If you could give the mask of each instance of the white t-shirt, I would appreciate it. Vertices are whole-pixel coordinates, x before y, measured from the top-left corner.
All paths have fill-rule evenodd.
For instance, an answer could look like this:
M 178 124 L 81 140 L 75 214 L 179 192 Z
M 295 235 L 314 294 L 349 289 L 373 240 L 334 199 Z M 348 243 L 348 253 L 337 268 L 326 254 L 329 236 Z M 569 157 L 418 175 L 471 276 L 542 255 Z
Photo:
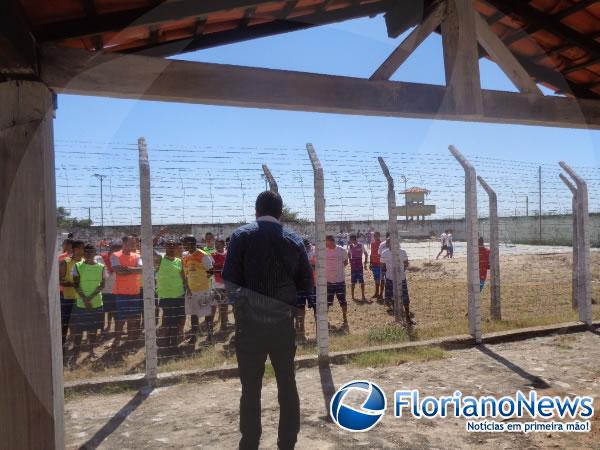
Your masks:
M 446 233 L 445 232 L 441 234 L 440 239 L 441 245 L 444 246 L 448 245 L 448 237 Z
M 343 247 L 336 245 L 335 249 L 326 248 L 326 277 L 328 283 L 339 283 L 345 281 L 345 269 L 344 262 L 347 258 L 347 251 Z
M 447 244 L 448 246 L 452 246 L 453 244 L 452 238 L 452 234 L 450 232 L 448 235 L 447 233 L 446 241 L 447 239 Z
M 394 262 L 392 253 L 391 249 L 385 248 L 380 257 L 382 263 L 386 265 L 386 279 L 390 280 L 394 280 Z M 404 265 L 408 258 L 406 251 L 400 248 L 401 272 L 402 280 L 406 280 L 406 273 L 404 269 Z
M 380 255 L 381 256 L 384 250 L 387 249 L 387 241 L 382 241 L 379 246 L 378 249 L 378 255 Z

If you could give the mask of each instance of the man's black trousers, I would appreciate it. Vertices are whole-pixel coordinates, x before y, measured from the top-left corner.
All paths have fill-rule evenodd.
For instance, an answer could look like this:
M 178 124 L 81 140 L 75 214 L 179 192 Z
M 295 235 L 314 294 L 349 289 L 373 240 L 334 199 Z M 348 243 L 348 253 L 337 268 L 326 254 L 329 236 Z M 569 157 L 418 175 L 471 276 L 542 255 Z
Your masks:
M 245 450 L 258 448 L 262 430 L 261 425 L 261 391 L 266 359 L 268 354 L 274 370 L 278 389 L 278 399 L 280 407 L 278 434 L 278 448 L 283 449 L 293 449 L 296 442 L 300 424 L 299 399 L 295 379 L 294 358 L 296 350 L 295 339 L 295 331 L 292 318 L 275 325 L 261 325 L 241 323 L 236 323 L 236 334 L 235 339 L 237 359 L 242 387 L 242 394 L 240 402 L 240 429 L 242 436 L 240 443 L 240 449 Z

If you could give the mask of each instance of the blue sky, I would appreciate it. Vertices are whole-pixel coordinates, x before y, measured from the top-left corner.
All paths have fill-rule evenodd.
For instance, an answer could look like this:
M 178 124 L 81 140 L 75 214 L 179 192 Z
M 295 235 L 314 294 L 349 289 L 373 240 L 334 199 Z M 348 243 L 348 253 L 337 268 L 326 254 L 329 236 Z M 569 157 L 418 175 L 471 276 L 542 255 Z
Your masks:
M 563 158 L 574 166 L 586 166 L 588 176 L 598 176 L 592 168 L 599 166 L 600 140 L 598 132 L 552 128 L 325 114 L 234 108 L 60 95 L 55 127 L 57 150 L 57 190 L 59 203 L 71 208 L 74 215 L 86 217 L 88 205 L 94 220 L 98 223 L 98 183 L 87 175 L 94 171 L 110 175 L 111 204 L 105 216 L 106 222 L 137 222 L 139 215 L 136 184 L 135 142 L 141 135 L 147 139 L 153 164 L 154 214 L 156 222 L 205 221 L 237 221 L 251 216 L 252 197 L 263 186 L 260 176 L 260 162 L 267 162 L 288 190 L 289 204 L 308 217 L 312 214 L 312 183 L 304 149 L 305 143 L 312 142 L 320 153 L 327 171 L 329 218 L 383 217 L 385 207 L 376 155 L 386 156 L 395 175 L 406 174 L 410 185 L 424 184 L 433 191 L 431 199 L 438 205 L 439 216 L 460 215 L 460 171 L 448 156 L 447 145 L 454 144 L 466 154 L 481 158 L 482 166 L 510 197 L 504 208 L 508 213 L 518 203 L 518 214 L 525 213 L 525 197 L 536 195 L 537 163 L 543 164 L 552 180 L 544 181 L 549 193 L 547 211 L 558 211 L 568 205 L 568 197 L 556 181 L 555 163 Z M 180 59 L 366 77 L 372 73 L 402 39 L 388 39 L 382 17 L 378 16 L 182 55 Z M 432 34 L 391 79 L 436 84 L 444 84 L 441 38 Z M 482 86 L 489 89 L 516 90 L 494 63 L 485 60 L 481 62 Z M 493 158 L 523 161 L 519 163 L 501 163 L 504 171 L 495 170 Z M 359 209 L 365 204 L 374 203 L 366 214 Z M 198 183 L 197 173 L 205 174 L 204 182 Z M 446 178 L 433 175 L 446 172 Z

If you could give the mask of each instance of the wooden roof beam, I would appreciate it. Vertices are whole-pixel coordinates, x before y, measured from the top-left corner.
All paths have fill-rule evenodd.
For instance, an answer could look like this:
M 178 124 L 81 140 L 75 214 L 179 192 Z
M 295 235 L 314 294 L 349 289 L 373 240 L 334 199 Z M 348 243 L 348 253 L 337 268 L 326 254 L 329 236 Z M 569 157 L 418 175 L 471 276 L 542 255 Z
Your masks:
M 508 48 L 496 34 L 491 29 L 485 20 L 476 12 L 475 19 L 478 40 L 481 45 L 507 76 L 520 91 L 525 94 L 543 95 L 532 78 Z
M 331 113 L 483 122 L 600 129 L 600 101 L 526 95 L 518 93 L 482 90 L 482 113 L 476 116 L 458 109 L 448 100 L 449 88 L 442 86 L 391 81 L 375 81 L 350 77 L 163 59 L 133 55 L 113 54 L 90 54 L 82 50 L 57 48 L 41 48 L 41 80 L 60 93 L 175 102 Z
M 259 6 L 263 4 L 273 2 L 273 0 L 175 0 L 150 6 L 86 17 L 41 25 L 33 29 L 34 33 L 40 42 L 58 41 L 68 39 L 86 37 L 107 32 L 118 32 L 126 28 L 146 26 L 160 26 L 165 23 L 189 18 L 205 16 L 234 9 L 245 9 Z
M 483 111 L 479 67 L 477 36 L 475 21 L 475 17 L 478 13 L 473 6 L 473 0 L 447 0 L 447 15 L 441 26 L 445 73 L 449 94 L 447 99 L 460 114 L 470 116 L 480 116 Z
M 38 74 L 38 67 L 36 47 L 36 42 L 30 30 L 23 11 L 20 4 L 17 0 L 2 0 L 0 3 L 0 76 L 30 76 Z
M 376 71 L 370 77 L 371 80 L 388 80 L 425 39 L 442 23 L 446 16 L 446 9 L 447 3 L 444 1 L 435 4 L 432 10 L 428 12 L 421 24 L 416 27 L 388 57 Z
M 384 0 L 350 8 L 343 8 L 332 11 L 315 13 L 286 20 L 279 20 L 224 32 L 203 35 L 192 38 L 181 39 L 157 45 L 124 50 L 124 53 L 133 53 L 150 56 L 166 57 L 188 52 L 200 50 L 217 46 L 228 44 L 300 30 L 361 17 L 383 13 L 389 9 L 394 0 Z

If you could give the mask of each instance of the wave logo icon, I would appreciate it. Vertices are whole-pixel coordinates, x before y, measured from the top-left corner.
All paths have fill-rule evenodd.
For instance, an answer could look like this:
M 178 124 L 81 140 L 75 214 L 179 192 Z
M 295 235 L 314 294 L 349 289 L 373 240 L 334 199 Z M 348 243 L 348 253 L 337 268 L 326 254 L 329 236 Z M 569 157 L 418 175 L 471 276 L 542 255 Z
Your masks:
M 373 428 L 384 416 L 387 405 L 387 401 L 384 393 L 378 385 L 372 382 L 363 380 L 354 380 L 344 385 L 335 393 L 330 403 L 330 415 L 334 422 L 341 428 L 347 431 L 354 432 L 366 432 Z M 359 409 L 345 404 L 344 401 L 348 395 L 354 391 L 364 395 L 365 399 Z

